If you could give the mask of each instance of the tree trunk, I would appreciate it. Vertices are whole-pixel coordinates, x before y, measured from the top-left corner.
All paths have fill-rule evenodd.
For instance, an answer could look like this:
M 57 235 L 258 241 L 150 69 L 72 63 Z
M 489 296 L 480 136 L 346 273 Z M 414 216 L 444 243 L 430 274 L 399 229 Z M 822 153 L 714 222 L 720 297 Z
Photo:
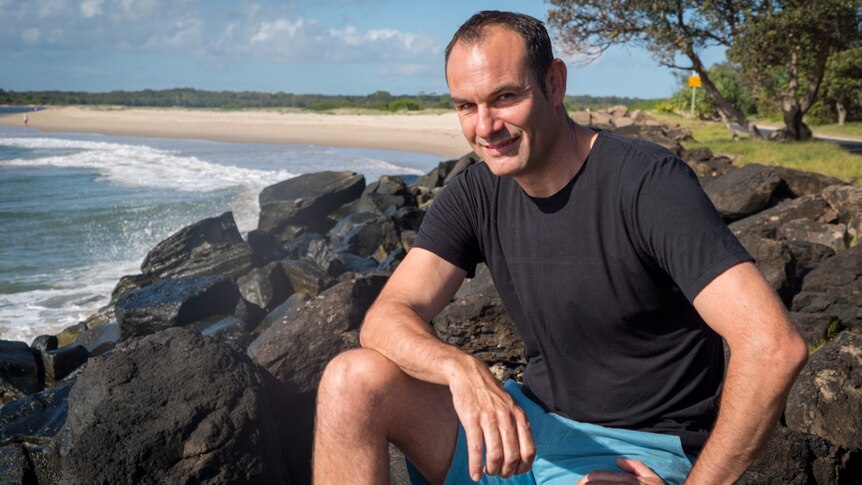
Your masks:
M 811 137 L 811 132 L 803 121 L 803 117 L 804 113 L 796 103 L 792 103 L 784 102 L 784 120 L 787 136 L 789 138 L 797 141 L 807 139 Z
M 838 122 L 839 126 L 844 126 L 846 121 L 847 111 L 846 107 L 843 102 L 843 100 L 838 100 L 836 103 L 836 107 L 838 114 Z
M 763 136 L 755 124 L 750 121 L 729 102 L 723 97 L 717 88 L 710 79 L 708 74 L 698 55 L 690 48 L 685 51 L 686 56 L 692 61 L 693 68 L 699 75 L 702 82 L 702 86 L 710 96 L 723 119 L 729 119 L 735 122 L 744 128 L 753 139 L 763 139 Z

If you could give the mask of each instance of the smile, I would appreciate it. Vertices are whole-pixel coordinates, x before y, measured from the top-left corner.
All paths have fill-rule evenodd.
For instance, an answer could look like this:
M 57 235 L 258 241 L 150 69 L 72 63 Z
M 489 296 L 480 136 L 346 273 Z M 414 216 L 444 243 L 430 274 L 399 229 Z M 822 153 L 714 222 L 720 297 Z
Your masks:
M 485 145 L 484 148 L 492 154 L 500 155 L 508 151 L 513 148 L 520 139 L 520 136 L 516 136 L 514 137 L 498 143 Z

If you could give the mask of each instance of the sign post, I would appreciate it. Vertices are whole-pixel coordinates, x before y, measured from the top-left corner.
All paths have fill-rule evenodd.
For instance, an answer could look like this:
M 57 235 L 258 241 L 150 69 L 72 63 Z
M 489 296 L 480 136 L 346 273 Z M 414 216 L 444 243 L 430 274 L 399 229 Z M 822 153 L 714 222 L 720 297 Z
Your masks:
M 694 109 L 695 103 L 696 89 L 701 86 L 701 78 L 697 72 L 693 72 L 691 76 L 689 77 L 688 82 L 689 86 L 692 88 L 691 109 L 691 116 L 694 117 Z

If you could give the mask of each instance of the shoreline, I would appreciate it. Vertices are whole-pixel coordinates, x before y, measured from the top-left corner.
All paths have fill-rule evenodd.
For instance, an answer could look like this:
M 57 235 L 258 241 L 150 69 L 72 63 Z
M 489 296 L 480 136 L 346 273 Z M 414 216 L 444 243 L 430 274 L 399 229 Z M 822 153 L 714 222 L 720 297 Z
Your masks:
M 283 110 L 260 110 L 218 111 L 178 108 L 58 107 L 46 106 L 44 110 L 29 112 L 29 127 L 46 132 L 95 133 L 100 134 L 168 138 L 196 139 L 237 143 L 297 144 L 355 148 L 370 148 L 425 153 L 438 156 L 457 158 L 471 151 L 460 130 L 457 114 L 453 112 L 396 113 L 390 114 L 324 113 Z M 21 113 L 0 115 L 0 126 L 22 126 Z

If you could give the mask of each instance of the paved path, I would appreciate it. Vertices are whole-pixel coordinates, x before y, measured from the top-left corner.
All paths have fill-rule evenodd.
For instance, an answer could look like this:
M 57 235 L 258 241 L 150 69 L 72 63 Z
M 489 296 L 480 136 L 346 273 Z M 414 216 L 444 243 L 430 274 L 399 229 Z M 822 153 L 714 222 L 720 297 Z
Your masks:
M 814 137 L 819 140 L 835 143 L 853 154 L 862 156 L 862 138 L 838 137 L 819 135 L 815 133 Z M 780 126 L 765 125 L 761 125 L 757 125 L 764 137 L 768 137 L 773 131 L 780 128 Z M 743 133 L 747 133 L 739 124 L 733 124 L 734 129 L 738 132 Z

